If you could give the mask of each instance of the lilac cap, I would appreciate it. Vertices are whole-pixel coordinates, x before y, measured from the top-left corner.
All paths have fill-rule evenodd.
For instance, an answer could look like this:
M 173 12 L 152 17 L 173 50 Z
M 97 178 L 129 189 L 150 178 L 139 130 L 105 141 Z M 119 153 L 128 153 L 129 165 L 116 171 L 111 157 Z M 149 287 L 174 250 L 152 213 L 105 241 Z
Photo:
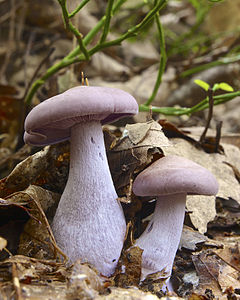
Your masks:
M 109 123 L 124 117 L 133 115 L 138 113 L 138 105 L 134 97 L 122 90 L 113 88 L 88 86 L 79 86 L 70 89 L 63 93 L 48 99 L 33 108 L 26 118 L 25 123 L 25 128 L 24 141 L 29 144 L 41 146 L 57 143 L 69 139 L 70 135 L 71 127 L 78 123 L 85 122 L 93 120 L 97 120 L 103 124 Z
M 173 155 L 170 155 L 159 159 L 139 174 L 136 178 L 133 184 L 133 192 L 139 196 L 156 196 L 182 193 L 200 195 L 216 195 L 218 191 L 218 184 L 216 179 L 210 171 L 196 163 L 185 158 Z

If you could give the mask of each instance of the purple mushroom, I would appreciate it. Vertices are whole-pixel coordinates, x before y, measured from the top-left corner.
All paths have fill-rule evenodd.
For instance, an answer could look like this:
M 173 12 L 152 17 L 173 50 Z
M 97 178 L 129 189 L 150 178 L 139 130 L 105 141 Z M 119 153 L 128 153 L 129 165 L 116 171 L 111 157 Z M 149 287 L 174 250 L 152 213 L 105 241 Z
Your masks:
M 125 219 L 121 205 L 118 200 L 111 176 L 106 155 L 102 129 L 102 125 L 127 116 L 136 114 L 138 110 L 137 101 L 129 94 L 119 89 L 88 86 L 78 86 L 51 98 L 34 107 L 25 120 L 25 131 L 24 139 L 26 143 L 34 145 L 49 145 L 70 139 L 70 167 L 68 180 L 57 209 L 52 225 L 53 233 L 60 248 L 68 255 L 70 262 L 74 262 L 79 258 L 90 263 L 97 268 L 99 272 L 106 276 L 111 275 L 114 271 L 122 249 L 126 228 Z
M 136 245 L 143 249 L 142 266 L 142 281 L 147 275 L 164 270 L 167 278 L 171 275 L 174 259 L 177 251 L 181 236 L 184 219 L 186 198 L 187 194 L 198 195 L 215 195 L 218 191 L 218 184 L 211 172 L 196 163 L 184 158 L 178 156 L 170 155 L 156 161 L 137 176 L 133 184 L 133 192 L 138 196 L 156 196 L 156 205 L 153 216 L 144 232 L 136 241 Z

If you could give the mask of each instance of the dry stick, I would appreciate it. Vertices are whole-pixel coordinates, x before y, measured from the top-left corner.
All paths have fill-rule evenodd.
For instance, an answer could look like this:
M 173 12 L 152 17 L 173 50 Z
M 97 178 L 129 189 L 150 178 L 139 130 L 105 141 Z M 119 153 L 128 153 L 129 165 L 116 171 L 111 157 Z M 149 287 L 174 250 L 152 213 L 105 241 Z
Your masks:
M 28 106 L 24 101 L 24 100 L 33 82 L 34 81 L 43 65 L 44 65 L 51 55 L 54 52 L 55 48 L 51 48 L 47 54 L 41 61 L 35 71 L 25 89 L 25 91 L 23 97 L 19 100 L 23 100 L 23 104 L 20 115 L 19 116 L 19 124 L 20 124 L 19 128 L 18 143 L 17 148 L 21 147 L 23 142 L 22 138 L 24 130 L 24 122 L 26 115 L 28 111 Z
M 25 99 L 26 96 L 33 82 L 37 76 L 39 72 L 42 67 L 47 61 L 53 52 L 54 52 L 55 48 L 53 48 L 55 47 L 51 48 L 47 54 L 40 62 L 33 75 L 28 84 L 24 94 L 22 98 Z
M 15 4 L 16 6 L 15 0 L 11 0 L 11 14 L 9 30 L 8 43 L 8 48 L 5 56 L 4 61 L 1 67 L 0 72 L 0 78 L 3 78 L 3 74 L 4 75 L 8 65 L 10 58 L 12 54 L 15 49 L 14 44 L 13 46 L 13 41 L 15 41 L 15 31 L 16 17 Z
M 206 134 L 210 124 L 212 118 L 213 112 L 214 101 L 213 96 L 213 91 L 211 87 L 210 89 L 209 87 L 208 92 L 209 108 L 207 121 L 205 127 L 205 128 L 200 138 L 199 142 L 202 144 L 204 143 L 206 136 Z
M 12 264 L 12 279 L 14 288 L 16 295 L 16 300 L 22 300 L 23 298 L 22 299 L 21 288 L 20 283 L 17 270 L 17 265 L 14 261 Z
M 216 152 L 217 154 L 219 146 L 220 145 L 221 133 L 222 126 L 223 122 L 221 121 L 219 121 L 216 126 L 216 134 L 215 145 L 214 152 Z

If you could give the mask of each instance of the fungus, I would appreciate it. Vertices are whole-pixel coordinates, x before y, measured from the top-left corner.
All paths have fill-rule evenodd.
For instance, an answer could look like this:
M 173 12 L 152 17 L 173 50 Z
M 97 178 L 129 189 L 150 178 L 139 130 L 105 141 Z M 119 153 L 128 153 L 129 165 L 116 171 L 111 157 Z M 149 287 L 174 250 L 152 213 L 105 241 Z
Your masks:
M 69 256 L 69 261 L 73 262 L 80 258 L 92 264 L 103 275 L 108 276 L 113 273 L 118 261 L 122 249 L 126 227 L 125 219 L 121 205 L 118 200 L 111 176 L 106 155 L 102 129 L 102 125 L 138 112 L 138 106 L 136 100 L 128 93 L 118 89 L 88 86 L 78 86 L 51 98 L 34 107 L 25 120 L 25 130 L 24 139 L 26 143 L 40 146 L 52 144 L 70 139 L 70 164 L 69 175 L 65 189 L 61 197 L 52 225 L 54 235 L 59 246 Z
M 136 245 L 143 249 L 142 264 L 142 281 L 147 275 L 164 270 L 167 278 L 171 275 L 174 259 L 177 251 L 181 236 L 184 219 L 186 198 L 187 194 L 196 195 L 216 195 L 218 188 L 218 184 L 211 172 L 196 163 L 181 157 L 173 155 L 169 155 L 158 160 L 143 171 L 137 176 L 133 184 L 133 192 L 138 196 L 156 196 L 156 206 L 151 220 L 143 233 L 136 241 Z

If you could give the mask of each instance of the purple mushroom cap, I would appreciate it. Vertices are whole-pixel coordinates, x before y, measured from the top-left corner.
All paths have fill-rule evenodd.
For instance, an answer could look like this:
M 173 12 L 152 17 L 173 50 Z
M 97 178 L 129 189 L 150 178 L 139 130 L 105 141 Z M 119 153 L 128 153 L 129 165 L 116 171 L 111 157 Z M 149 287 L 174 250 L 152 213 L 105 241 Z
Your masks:
M 133 184 L 133 192 L 139 196 L 150 196 L 166 195 L 178 193 L 183 193 L 195 195 L 215 195 L 218 191 L 218 182 L 212 173 L 200 165 L 188 159 L 174 155 L 169 155 L 158 160 L 151 165 L 138 175 Z
M 98 120 L 103 124 L 106 124 L 117 120 L 127 116 L 135 115 L 138 111 L 138 105 L 133 96 L 122 90 L 114 88 L 87 86 L 79 86 L 70 89 L 63 93 L 48 99 L 33 108 L 26 118 L 25 123 L 25 128 L 24 141 L 26 143 L 38 146 L 42 146 L 57 143 L 69 139 L 72 126 L 85 121 Z

